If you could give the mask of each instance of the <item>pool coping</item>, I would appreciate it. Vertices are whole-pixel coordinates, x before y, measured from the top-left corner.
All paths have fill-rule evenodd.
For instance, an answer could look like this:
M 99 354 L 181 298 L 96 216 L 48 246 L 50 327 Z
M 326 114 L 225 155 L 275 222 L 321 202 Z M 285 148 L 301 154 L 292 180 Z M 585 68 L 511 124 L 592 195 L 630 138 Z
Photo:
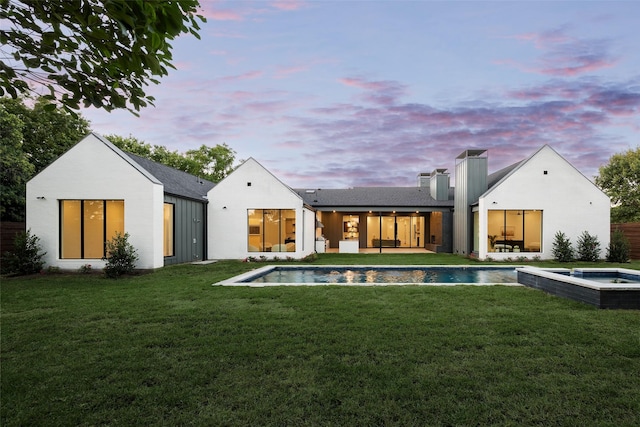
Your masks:
M 572 273 L 581 272 L 595 273 L 621 273 L 631 275 L 638 275 L 638 270 L 619 268 L 576 268 L 572 269 L 562 268 L 556 268 L 534 267 L 528 266 L 515 269 L 518 271 L 533 273 L 541 277 L 553 279 L 558 279 L 561 275 L 561 280 L 572 285 L 580 286 L 596 290 L 627 290 L 640 289 L 640 284 L 634 283 L 605 283 L 593 281 L 586 278 L 578 277 L 570 275 Z
M 518 282 L 528 287 L 540 290 L 556 296 L 574 300 L 604 309 L 640 309 L 640 283 L 606 283 L 593 281 L 586 278 L 571 276 L 572 270 L 563 268 L 524 267 L 517 269 Z M 605 273 L 614 273 L 635 276 L 639 274 L 638 270 L 619 268 L 575 268 L 572 272 Z
M 515 270 L 523 266 L 517 265 L 486 265 L 482 266 L 476 265 L 371 265 L 302 265 L 267 265 L 213 284 L 212 286 L 266 287 L 285 286 L 494 286 L 498 285 L 505 286 L 524 286 L 519 283 L 470 283 L 466 282 L 452 283 L 427 283 L 417 282 L 395 283 L 303 283 L 296 282 L 294 283 L 255 283 L 242 281 L 259 275 L 263 275 L 277 268 L 286 269 L 321 269 L 342 268 L 365 269 L 369 268 L 392 269 L 422 269 L 427 268 L 434 269 L 459 268 L 494 269 Z

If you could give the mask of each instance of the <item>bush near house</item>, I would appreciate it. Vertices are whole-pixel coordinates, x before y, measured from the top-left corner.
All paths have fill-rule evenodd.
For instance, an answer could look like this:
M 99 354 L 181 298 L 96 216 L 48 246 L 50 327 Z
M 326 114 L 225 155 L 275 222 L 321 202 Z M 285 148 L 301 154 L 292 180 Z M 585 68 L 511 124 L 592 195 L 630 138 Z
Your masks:
M 127 233 L 124 234 L 116 233 L 115 237 L 106 243 L 106 252 L 107 254 L 103 259 L 107 261 L 106 265 L 104 269 L 106 276 L 110 278 L 117 278 L 121 275 L 131 273 L 135 268 L 136 262 L 138 258 L 136 249 L 128 242 L 129 234 Z
M 5 253 L 2 259 L 2 274 L 26 275 L 37 273 L 41 271 L 44 265 L 42 259 L 46 252 L 42 252 L 38 237 L 31 234 L 30 229 L 25 232 L 18 233 L 14 241 L 14 247 L 13 251 Z
M 558 231 L 555 235 L 552 250 L 553 255 L 555 260 L 562 262 L 571 262 L 574 258 L 574 250 L 568 237 L 562 232 Z
M 578 260 L 583 261 L 587 261 L 594 262 L 599 260 L 601 251 L 600 247 L 600 243 L 597 237 L 592 235 L 587 231 L 583 231 L 583 233 L 578 237 L 577 246 L 577 256 Z
M 608 262 L 628 262 L 630 258 L 630 243 L 624 234 L 620 229 L 616 229 L 612 234 L 610 243 L 607 249 L 607 253 L 606 258 Z

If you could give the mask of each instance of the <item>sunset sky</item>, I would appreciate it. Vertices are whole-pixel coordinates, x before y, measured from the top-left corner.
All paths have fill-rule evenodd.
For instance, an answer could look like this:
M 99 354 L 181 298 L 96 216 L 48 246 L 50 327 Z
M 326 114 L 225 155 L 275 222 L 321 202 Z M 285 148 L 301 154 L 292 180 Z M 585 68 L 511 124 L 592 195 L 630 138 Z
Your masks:
M 108 113 L 90 108 L 82 111 L 96 133 L 128 136 L 179 151 L 225 143 L 237 152 L 237 161 L 253 157 L 291 187 L 336 188 L 363 186 L 413 186 L 418 173 L 447 167 L 453 176 L 456 156 L 466 149 L 488 149 L 490 173 L 528 156 L 547 143 L 591 179 L 611 155 L 640 146 L 640 2 L 584 1 L 561 2 L 451 1 L 201 1 L 207 21 L 200 32 L 202 40 L 186 35 L 173 42 L 175 70 L 147 91 L 157 98 L 154 106 L 141 111 L 139 118 L 126 111 Z

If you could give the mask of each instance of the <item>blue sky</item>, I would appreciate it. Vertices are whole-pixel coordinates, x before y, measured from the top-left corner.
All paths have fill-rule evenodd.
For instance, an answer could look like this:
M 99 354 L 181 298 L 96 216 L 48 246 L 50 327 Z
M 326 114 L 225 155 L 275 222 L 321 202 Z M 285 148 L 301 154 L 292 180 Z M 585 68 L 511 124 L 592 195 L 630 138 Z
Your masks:
M 237 152 L 237 159 L 255 158 L 291 187 L 415 186 L 417 174 L 447 167 L 453 176 L 456 156 L 466 149 L 487 148 L 491 172 L 529 156 L 544 144 L 549 144 L 591 179 L 613 154 L 640 146 L 640 2 L 584 1 L 565 2 L 405 1 L 201 1 L 203 14 L 209 19 L 200 32 L 202 40 L 186 35 L 173 42 L 175 71 L 147 91 L 156 98 L 155 107 L 146 108 L 138 118 L 125 111 L 109 113 L 92 109 L 81 111 L 98 133 L 128 136 L 183 152 L 201 145 L 227 144 Z

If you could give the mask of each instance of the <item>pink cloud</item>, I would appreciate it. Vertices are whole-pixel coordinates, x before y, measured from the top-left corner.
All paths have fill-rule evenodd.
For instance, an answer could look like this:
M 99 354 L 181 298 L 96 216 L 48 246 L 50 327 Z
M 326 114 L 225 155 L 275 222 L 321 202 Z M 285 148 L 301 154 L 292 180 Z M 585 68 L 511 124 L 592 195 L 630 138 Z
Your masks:
M 291 75 L 306 71 L 308 70 L 308 66 L 294 66 L 290 67 L 282 67 L 275 71 L 274 78 L 278 79 L 282 79 L 287 77 Z
M 305 6 L 306 2 L 299 0 L 276 0 L 271 3 L 272 7 L 281 10 L 287 11 L 291 11 L 298 10 Z
M 338 81 L 344 85 L 364 90 L 365 94 L 361 97 L 368 102 L 384 105 L 391 105 L 396 103 L 400 97 L 404 95 L 406 91 L 406 86 L 398 82 L 392 81 L 369 81 L 359 77 L 348 77 L 346 78 L 340 78 Z
M 227 9 L 218 9 L 216 3 L 217 2 L 204 2 L 203 4 L 202 15 L 209 19 L 217 21 L 242 21 L 246 18 L 238 11 Z
M 614 66 L 619 61 L 611 52 L 611 41 L 604 39 L 577 39 L 566 35 L 566 28 L 564 27 L 539 33 L 526 33 L 513 36 L 511 38 L 527 42 L 532 42 L 538 50 L 542 51 L 541 56 L 531 64 L 522 63 L 509 59 L 498 60 L 493 62 L 514 67 L 527 72 L 556 76 L 575 76 Z
M 255 71 L 250 71 L 242 74 L 230 76 L 223 77 L 219 79 L 219 80 L 227 82 L 233 81 L 246 80 L 255 79 L 261 77 L 263 74 L 263 72 L 258 70 L 253 70 Z

